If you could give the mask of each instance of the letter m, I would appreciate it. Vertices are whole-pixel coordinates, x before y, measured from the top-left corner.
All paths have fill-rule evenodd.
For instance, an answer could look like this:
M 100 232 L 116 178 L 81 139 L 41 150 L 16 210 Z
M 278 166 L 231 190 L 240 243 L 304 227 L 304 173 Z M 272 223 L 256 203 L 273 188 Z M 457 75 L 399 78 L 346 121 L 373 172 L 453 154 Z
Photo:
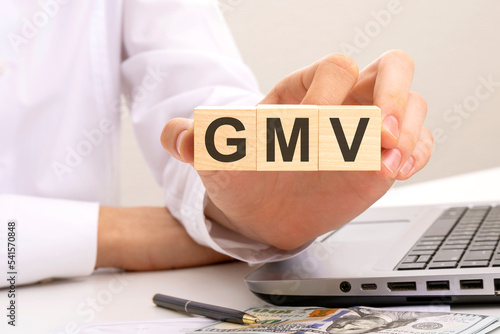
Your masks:
M 309 118 L 296 118 L 293 127 L 289 142 L 287 143 L 280 118 L 267 118 L 267 162 L 275 162 L 275 140 L 277 136 L 282 156 L 284 162 L 289 162 L 293 161 L 293 158 L 297 144 L 299 135 L 300 134 L 301 139 L 300 150 L 301 154 L 300 159 L 301 162 L 309 162 Z

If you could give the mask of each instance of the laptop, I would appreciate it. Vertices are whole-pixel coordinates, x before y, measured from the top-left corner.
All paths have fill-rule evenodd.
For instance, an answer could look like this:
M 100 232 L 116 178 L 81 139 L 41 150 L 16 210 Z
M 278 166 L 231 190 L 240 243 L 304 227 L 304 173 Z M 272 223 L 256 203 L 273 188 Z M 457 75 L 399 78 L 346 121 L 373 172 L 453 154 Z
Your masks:
M 321 237 L 304 252 L 288 260 L 263 265 L 246 277 L 246 284 L 253 293 L 268 303 L 285 306 L 329 306 L 342 307 L 360 305 L 378 306 L 420 304 L 444 304 L 500 302 L 500 203 L 480 203 L 473 205 L 444 205 L 384 208 L 371 208 L 351 222 L 339 229 Z

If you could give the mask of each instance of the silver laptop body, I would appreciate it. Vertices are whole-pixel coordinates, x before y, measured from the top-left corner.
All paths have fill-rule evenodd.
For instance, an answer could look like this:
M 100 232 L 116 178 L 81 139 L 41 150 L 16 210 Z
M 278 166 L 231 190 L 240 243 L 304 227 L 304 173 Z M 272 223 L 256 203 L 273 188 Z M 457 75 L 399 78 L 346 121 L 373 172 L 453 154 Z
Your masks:
M 320 238 L 306 251 L 291 259 L 263 265 L 246 277 L 247 286 L 256 295 L 267 302 L 278 305 L 313 305 L 320 306 L 387 305 L 472 303 L 477 302 L 500 302 L 500 246 L 497 239 L 500 234 L 500 205 L 493 203 L 480 203 L 473 205 L 446 205 L 388 208 L 372 208 L 342 228 Z M 457 223 L 466 218 L 465 213 L 470 212 L 467 222 L 475 222 L 484 208 L 491 216 L 487 224 L 472 233 L 473 229 Z M 460 251 L 453 250 L 453 243 L 466 244 L 460 238 L 460 231 L 464 236 L 473 233 L 468 246 L 476 245 L 477 250 L 464 250 L 459 257 Z M 450 232 L 439 242 L 439 234 L 443 234 L 443 223 Z M 486 267 L 484 260 L 474 260 L 488 255 L 488 249 L 492 250 Z M 442 254 L 451 256 L 451 261 L 443 261 Z M 414 250 L 420 250 L 423 255 L 415 254 Z M 420 263 L 427 260 L 423 268 Z M 439 224 L 432 225 L 438 220 Z

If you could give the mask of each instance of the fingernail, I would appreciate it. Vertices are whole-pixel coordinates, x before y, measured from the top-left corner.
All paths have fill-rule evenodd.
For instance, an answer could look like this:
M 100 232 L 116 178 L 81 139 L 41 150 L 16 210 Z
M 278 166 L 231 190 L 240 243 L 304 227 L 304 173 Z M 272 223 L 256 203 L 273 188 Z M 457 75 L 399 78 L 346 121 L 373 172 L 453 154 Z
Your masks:
M 395 139 L 399 139 L 399 124 L 397 118 L 393 116 L 386 116 L 383 121 L 383 125 L 384 129 L 390 133 Z
M 382 156 L 382 162 L 391 173 L 395 174 L 401 162 L 401 158 L 402 158 L 400 151 L 397 149 L 391 149 L 385 151 Z
M 408 175 L 412 169 L 414 165 L 414 161 L 413 157 L 410 157 L 405 163 L 401 169 L 400 172 L 404 175 Z
M 182 138 L 187 131 L 188 130 L 184 130 L 178 135 L 176 143 L 177 158 L 180 160 L 182 160 L 182 157 L 180 153 L 180 147 L 182 139 Z

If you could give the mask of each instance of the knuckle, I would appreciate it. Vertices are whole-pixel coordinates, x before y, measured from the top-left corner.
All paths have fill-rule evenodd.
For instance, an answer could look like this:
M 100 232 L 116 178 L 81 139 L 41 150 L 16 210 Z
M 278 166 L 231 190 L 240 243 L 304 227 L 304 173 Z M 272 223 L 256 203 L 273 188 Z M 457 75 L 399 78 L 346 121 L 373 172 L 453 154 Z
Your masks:
M 411 56 L 410 56 L 405 52 L 399 49 L 396 49 L 386 52 L 385 56 L 388 62 L 400 62 L 407 65 L 413 72 L 415 66 L 414 61 Z
M 421 164 L 426 162 L 427 160 L 428 152 L 429 154 L 427 147 L 426 149 L 425 145 L 420 145 L 416 147 L 412 154 L 412 155 L 416 161 L 417 161 Z
M 170 136 L 175 129 L 177 124 L 177 119 L 174 118 L 167 122 L 162 132 L 162 137 L 165 137 Z
M 401 146 L 403 146 L 402 149 L 404 152 L 410 153 L 416 149 L 418 145 L 418 139 L 415 135 L 411 133 L 407 133 L 405 136 L 404 144 Z
M 390 110 L 387 111 L 387 114 L 390 114 L 403 115 L 406 109 L 407 102 L 406 98 L 402 96 L 400 92 L 395 91 L 391 91 L 386 94 L 387 101 L 390 101 Z M 381 108 L 384 109 L 388 107 L 384 106 Z
M 160 138 L 160 140 L 162 147 L 168 151 L 170 151 L 171 147 L 171 143 L 170 137 L 172 136 L 172 132 L 174 127 L 174 120 L 169 120 L 166 124 L 163 129 Z
M 284 95 L 287 91 L 283 89 L 283 85 L 281 81 L 275 86 L 274 86 L 270 92 L 266 95 L 265 102 L 261 102 L 259 103 L 274 104 L 281 104 L 283 93 Z
M 428 106 L 426 100 L 421 95 L 417 93 L 412 91 L 411 93 L 410 91 L 410 98 L 416 102 L 419 106 L 420 109 L 425 113 L 427 113 Z
M 423 128 L 423 130 L 425 133 L 427 137 L 426 141 L 426 144 L 430 145 L 431 149 L 432 149 L 434 140 L 434 137 L 432 133 L 429 129 L 425 128 Z
M 346 72 L 351 76 L 357 80 L 358 75 L 359 73 L 359 69 L 357 63 L 353 59 L 346 55 L 342 54 L 330 54 L 319 61 L 319 66 L 320 68 L 324 67 L 331 68 L 332 66 L 337 67 L 342 69 Z
M 425 129 L 424 130 L 426 133 L 425 138 L 421 139 L 417 144 L 414 150 L 413 154 L 419 161 L 426 162 L 429 160 L 433 150 L 433 140 L 432 135 L 429 130 Z
M 423 128 L 426 133 L 426 138 L 423 140 L 422 141 L 423 146 L 429 156 L 431 155 L 434 147 L 433 142 L 433 136 L 431 132 L 427 128 Z

